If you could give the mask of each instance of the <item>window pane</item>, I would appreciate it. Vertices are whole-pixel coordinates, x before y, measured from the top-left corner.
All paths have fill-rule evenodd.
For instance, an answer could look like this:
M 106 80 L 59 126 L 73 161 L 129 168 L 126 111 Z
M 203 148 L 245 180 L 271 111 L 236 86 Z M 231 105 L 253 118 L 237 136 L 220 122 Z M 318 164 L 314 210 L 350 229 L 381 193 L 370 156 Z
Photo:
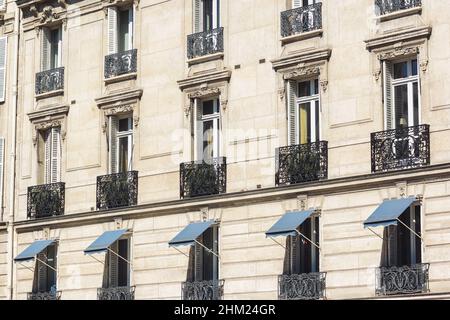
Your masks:
M 414 210 L 414 214 L 415 214 L 414 218 L 415 232 L 419 235 L 421 236 L 421 208 L 420 206 L 416 206 Z M 415 251 L 416 257 L 416 263 L 421 263 L 422 261 L 421 250 L 422 252 L 422 241 L 417 236 L 416 239 L 416 249 L 415 247 L 416 253 Z
M 203 19 L 204 23 L 204 30 L 207 31 L 213 29 L 213 0 L 203 0 L 204 8 L 204 15 Z
M 410 230 L 406 228 L 403 224 L 399 223 L 397 226 L 398 232 L 398 240 L 397 255 L 398 259 L 397 264 L 398 267 L 405 266 L 411 266 L 411 238 L 412 234 Z M 400 216 L 400 220 L 406 225 L 409 226 L 411 225 L 410 216 L 411 209 L 409 208 Z
M 413 76 L 418 75 L 417 62 L 416 58 L 415 60 L 412 60 L 412 74 Z
M 213 125 L 214 123 L 212 119 L 211 121 L 207 121 L 203 122 L 203 159 L 205 160 L 209 159 L 213 159 L 214 155 L 214 127 Z
M 315 81 L 314 79 L 314 94 L 319 94 L 319 82 L 317 78 Z
M 298 96 L 301 97 L 306 97 L 311 96 L 311 90 L 310 81 L 306 81 L 304 82 L 299 82 L 298 87 Z
M 59 28 L 50 31 L 50 69 L 53 69 L 59 67 L 59 44 L 60 34 L 60 30 Z
M 315 132 L 316 142 L 320 141 L 320 113 L 319 100 L 315 101 Z
M 310 108 L 311 104 L 309 103 L 305 103 L 300 105 L 299 114 L 299 143 L 302 144 L 310 143 L 311 141 L 311 110 Z
M 118 42 L 118 46 L 119 52 L 122 52 L 130 49 L 129 37 L 130 29 L 129 31 L 130 10 L 122 10 L 124 11 L 119 11 L 119 19 L 118 38 L 119 36 Z
M 212 100 L 208 100 L 210 101 L 204 101 L 203 104 L 203 115 L 211 115 L 215 113 L 214 106 L 214 101 Z
M 130 118 L 119 119 L 119 132 L 126 132 L 131 130 L 131 123 Z
M 128 170 L 129 149 L 129 136 L 125 137 L 119 138 L 119 157 L 118 172 L 127 172 Z
M 396 128 L 398 128 L 407 127 L 409 122 L 408 121 L 408 92 L 407 85 L 399 85 L 401 86 L 396 86 L 394 87 L 395 91 L 395 122 Z
M 299 273 L 303 274 L 312 272 L 312 264 L 311 247 L 311 243 L 304 238 L 299 236 L 300 240 L 300 268 Z M 307 219 L 300 227 L 300 232 L 308 238 L 313 239 L 311 232 L 311 219 Z
M 47 277 L 46 292 L 49 292 L 56 289 L 56 272 L 52 269 L 44 265 L 41 266 L 47 269 Z M 47 260 L 47 264 L 54 268 L 56 268 L 56 247 L 57 246 L 53 245 L 47 248 L 46 252 Z
M 408 62 L 400 62 L 402 63 L 398 63 L 394 64 L 394 79 L 406 78 L 408 75 L 407 68 Z
M 121 287 L 125 287 L 129 285 L 128 280 L 128 263 L 122 259 L 120 257 L 118 260 L 118 286 Z M 118 241 L 118 255 L 128 260 L 129 259 L 128 248 L 128 241 L 127 239 L 123 239 Z
M 416 82 L 417 83 L 413 83 L 413 99 L 414 107 L 413 105 L 414 111 L 414 125 L 416 126 L 420 124 L 419 121 L 419 94 L 418 83 Z

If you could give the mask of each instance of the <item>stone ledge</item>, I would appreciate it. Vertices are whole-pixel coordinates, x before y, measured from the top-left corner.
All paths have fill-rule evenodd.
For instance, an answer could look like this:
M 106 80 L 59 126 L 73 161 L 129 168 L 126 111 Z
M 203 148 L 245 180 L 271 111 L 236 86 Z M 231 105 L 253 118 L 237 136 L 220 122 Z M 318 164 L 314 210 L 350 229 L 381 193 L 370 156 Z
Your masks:
M 220 53 L 211 54 L 195 58 L 191 59 L 190 58 L 187 62 L 189 66 L 202 63 L 205 62 L 207 62 L 215 60 L 223 59 L 224 55 L 224 53 L 222 52 L 218 52 Z
M 64 89 L 58 89 L 60 90 L 55 90 L 48 92 L 36 95 L 35 94 L 35 99 L 37 100 L 41 100 L 47 98 L 62 95 L 64 95 Z
M 396 19 L 399 18 L 416 14 L 421 14 L 422 10 L 422 7 L 414 7 L 416 8 L 412 8 L 404 10 L 399 10 L 399 11 L 388 14 L 382 15 L 376 18 L 381 22 L 383 22 Z
M 304 40 L 316 37 L 321 37 L 323 34 L 323 29 L 317 29 L 319 30 L 315 30 L 307 32 L 297 34 L 281 38 L 280 40 L 283 46 L 284 45 L 290 43 Z
M 137 74 L 135 71 L 134 73 L 130 73 L 113 77 L 111 78 L 105 78 L 104 81 L 106 85 L 123 81 L 135 79 L 137 78 Z

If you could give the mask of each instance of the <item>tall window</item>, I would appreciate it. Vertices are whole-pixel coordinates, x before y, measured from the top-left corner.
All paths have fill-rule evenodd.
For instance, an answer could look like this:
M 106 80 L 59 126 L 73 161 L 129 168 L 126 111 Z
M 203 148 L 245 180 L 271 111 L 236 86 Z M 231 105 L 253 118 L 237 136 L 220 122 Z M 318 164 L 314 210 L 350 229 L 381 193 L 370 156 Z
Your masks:
M 220 5 L 220 0 L 194 0 L 194 32 L 202 32 L 207 31 L 218 28 L 220 25 L 220 16 L 219 11 Z
M 111 116 L 110 119 L 110 163 L 111 173 L 118 173 L 127 172 L 132 170 L 133 139 L 133 125 L 132 118 L 128 116 L 123 117 Z
M 38 260 L 36 261 L 35 278 L 33 288 L 33 293 L 47 293 L 51 292 L 56 293 L 57 289 L 57 272 L 55 271 L 57 268 L 57 249 L 56 245 L 51 245 L 38 255 Z
M 41 54 L 41 70 L 45 71 L 61 67 L 62 65 L 62 29 L 60 25 L 59 27 L 50 29 L 51 28 L 43 28 L 42 31 L 41 45 L 42 49 Z
M 300 235 L 294 236 L 290 236 L 290 252 L 289 250 L 290 258 L 290 274 L 305 274 L 319 272 L 319 259 L 320 255 L 318 247 L 319 245 L 319 216 L 308 218 L 299 228 L 299 232 L 310 240 L 308 240 Z M 316 244 L 317 245 L 312 244 L 311 241 Z
M 39 136 L 38 153 L 38 157 L 39 175 L 38 177 L 39 183 L 43 183 L 48 184 L 53 183 L 60 182 L 61 160 L 61 144 L 60 127 L 56 127 L 40 132 Z
M 109 54 L 118 53 L 126 51 L 133 49 L 134 18 L 134 8 L 132 7 L 121 8 L 115 7 L 109 7 L 108 10 L 108 48 Z
M 220 157 L 220 146 L 219 142 L 220 136 L 220 112 L 219 99 L 214 99 L 212 100 L 198 101 L 197 112 L 197 130 L 195 139 L 197 143 L 197 160 L 202 160 L 206 161 Z
M 218 233 L 219 231 L 217 225 L 208 229 L 197 241 L 203 245 L 202 247 L 198 244 L 195 245 L 195 281 L 210 281 L 219 279 L 219 260 L 217 256 L 206 249 L 205 247 L 217 254 L 218 252 Z
M 130 267 L 128 261 L 130 261 L 130 239 L 126 238 L 125 239 L 121 239 L 115 242 L 110 248 L 114 253 L 108 251 L 106 259 L 107 263 L 106 268 L 106 280 L 104 284 L 105 288 L 127 287 L 130 286 Z

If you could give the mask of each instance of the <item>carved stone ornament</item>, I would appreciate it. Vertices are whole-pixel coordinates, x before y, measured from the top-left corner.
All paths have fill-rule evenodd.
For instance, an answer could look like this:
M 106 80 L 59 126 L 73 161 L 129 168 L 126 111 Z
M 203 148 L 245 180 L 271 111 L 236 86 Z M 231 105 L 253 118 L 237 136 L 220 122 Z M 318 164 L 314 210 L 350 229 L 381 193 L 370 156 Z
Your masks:
M 379 80 L 381 76 L 381 72 L 382 74 L 381 68 L 376 69 L 373 73 L 373 75 L 376 81 L 380 81 Z
M 40 23 L 46 23 L 51 22 L 60 18 L 60 14 L 59 14 L 55 12 L 53 7 L 49 5 L 48 5 L 43 8 L 40 18 Z
M 191 99 L 204 98 L 212 96 L 220 95 L 222 93 L 221 92 L 220 88 L 209 88 L 206 86 L 202 86 L 204 87 L 201 87 L 197 90 L 188 94 L 188 98 Z
M 278 89 L 278 91 L 279 98 L 282 102 L 283 101 L 286 93 L 286 90 L 284 86 Z
M 105 116 L 110 116 L 127 113 L 132 113 L 134 110 L 134 106 L 132 105 L 122 105 L 120 106 L 113 107 L 105 109 L 104 110 Z
M 318 66 L 307 66 L 309 67 L 301 66 L 296 67 L 298 68 L 292 69 L 290 70 L 285 73 L 284 72 L 283 79 L 285 80 L 289 80 L 297 78 L 310 76 L 313 75 L 319 75 L 320 73 L 320 67 Z
M 378 54 L 378 59 L 381 60 L 389 60 L 394 59 L 398 57 L 409 55 L 418 54 L 419 52 L 419 48 L 417 47 L 397 47 L 392 50 Z
M 49 120 L 51 121 L 46 121 L 37 123 L 34 125 L 33 136 L 32 135 L 33 145 L 36 146 L 37 144 L 38 136 L 38 132 L 47 130 L 51 128 L 60 127 L 61 129 L 61 139 L 64 141 L 66 137 L 66 132 L 65 127 L 63 124 L 62 120 Z
M 328 87 L 328 81 L 327 79 L 323 79 L 321 80 L 320 81 L 320 85 L 322 89 L 323 92 L 326 92 Z

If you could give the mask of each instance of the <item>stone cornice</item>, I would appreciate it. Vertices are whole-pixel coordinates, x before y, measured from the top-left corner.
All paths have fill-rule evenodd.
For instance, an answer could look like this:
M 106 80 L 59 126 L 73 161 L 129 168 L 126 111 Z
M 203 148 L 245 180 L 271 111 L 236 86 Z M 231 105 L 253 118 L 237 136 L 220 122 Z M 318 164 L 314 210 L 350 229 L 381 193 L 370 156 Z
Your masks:
M 133 89 L 129 90 L 112 92 L 104 96 L 95 99 L 96 104 L 97 102 L 98 107 L 103 109 L 106 108 L 110 108 L 129 103 L 135 103 L 142 97 L 143 91 L 142 89 Z
M 177 81 L 179 86 L 180 90 L 184 91 L 187 89 L 195 87 L 199 87 L 206 83 L 223 82 L 228 82 L 231 77 L 231 70 L 223 70 L 219 71 L 215 71 L 197 75 L 181 80 Z
M 58 106 L 52 107 L 39 110 L 28 113 L 29 120 L 33 122 L 36 122 L 40 120 L 50 119 L 52 117 L 62 116 L 66 116 L 68 113 L 70 108 L 69 105 L 60 105 Z
M 318 61 L 326 61 L 330 58 L 331 54 L 331 49 L 320 49 L 318 50 L 313 50 L 292 54 L 279 58 L 271 60 L 272 64 L 274 70 L 277 71 L 295 66 L 300 64 L 304 64 L 313 62 Z
M 366 45 L 367 50 L 371 51 L 379 47 L 384 47 L 391 46 L 397 44 L 415 40 L 416 39 L 428 39 L 431 35 L 433 29 L 429 26 L 424 26 L 426 27 L 421 27 L 393 32 L 384 34 L 364 41 Z

